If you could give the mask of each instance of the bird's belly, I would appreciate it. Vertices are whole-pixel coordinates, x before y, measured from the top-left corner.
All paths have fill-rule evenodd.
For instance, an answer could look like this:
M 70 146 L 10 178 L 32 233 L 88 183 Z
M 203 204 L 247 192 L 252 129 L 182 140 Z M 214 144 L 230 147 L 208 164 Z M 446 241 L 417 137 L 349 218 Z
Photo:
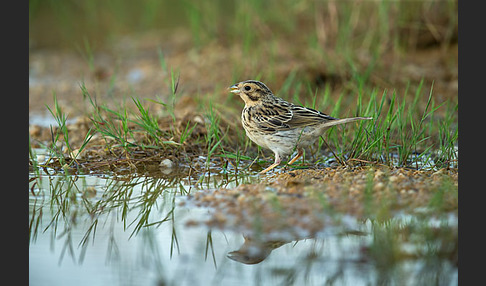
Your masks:
M 299 134 L 300 136 L 298 144 L 299 149 L 300 148 L 304 148 L 309 146 L 315 143 L 318 139 L 324 132 L 327 128 L 320 128 L 310 127 L 311 126 L 303 128 Z
M 255 143 L 263 148 L 269 149 L 282 155 L 287 155 L 292 153 L 297 148 L 305 148 L 315 143 L 316 141 L 326 128 L 325 129 L 321 129 L 309 126 L 302 128 L 298 128 L 287 130 L 281 130 L 272 133 L 256 132 L 253 129 L 251 133 L 244 125 L 247 136 Z
M 254 132 L 250 132 L 246 131 L 246 135 L 256 144 L 262 147 L 267 149 L 271 149 L 269 146 L 269 140 L 268 140 L 271 135 L 263 134 L 260 133 L 260 134 Z
M 273 151 L 282 155 L 286 155 L 292 153 L 296 147 L 299 138 L 298 134 L 293 129 L 288 131 L 280 131 L 273 133 L 269 134 L 255 133 L 251 132 L 247 132 L 247 135 L 253 142 L 262 147 Z

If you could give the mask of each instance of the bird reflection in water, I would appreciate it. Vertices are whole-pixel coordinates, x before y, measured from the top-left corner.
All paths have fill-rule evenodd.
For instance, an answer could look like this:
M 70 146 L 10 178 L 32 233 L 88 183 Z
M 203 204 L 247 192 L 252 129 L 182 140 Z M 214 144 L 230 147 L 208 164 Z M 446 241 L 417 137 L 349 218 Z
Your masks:
M 266 240 L 257 239 L 248 235 L 244 235 L 244 242 L 238 250 L 234 251 L 228 253 L 227 257 L 235 261 L 246 264 L 257 264 L 261 262 L 267 258 L 274 249 L 278 248 L 283 245 L 292 241 L 278 240 L 272 240 L 264 241 Z

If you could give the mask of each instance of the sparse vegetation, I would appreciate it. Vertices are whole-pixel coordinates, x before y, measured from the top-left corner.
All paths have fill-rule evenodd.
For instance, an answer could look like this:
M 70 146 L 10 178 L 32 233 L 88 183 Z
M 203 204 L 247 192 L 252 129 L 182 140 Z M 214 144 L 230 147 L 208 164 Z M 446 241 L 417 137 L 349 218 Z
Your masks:
M 169 4 L 159 1 L 47 1 L 30 0 L 29 5 L 30 72 L 31 112 L 47 112 L 53 123 L 45 127 L 31 125 L 29 140 L 30 246 L 49 236 L 52 251 L 59 255 L 59 266 L 67 256 L 80 264 L 89 257 L 89 249 L 101 239 L 107 239 L 106 261 L 115 261 L 124 255 L 120 234 L 126 234 L 129 242 L 142 240 L 141 263 L 156 267 L 149 270 L 161 285 L 169 285 L 180 276 L 167 276 L 167 266 L 184 254 L 190 239 L 184 236 L 187 226 L 205 228 L 198 249 L 201 261 L 215 267 L 214 283 L 221 282 L 229 269 L 223 243 L 230 244 L 233 231 L 260 243 L 277 257 L 295 256 L 295 264 L 282 266 L 276 262 L 275 269 L 253 273 L 257 281 L 310 281 L 317 276 L 313 269 L 326 269 L 324 283 L 346 282 L 346 267 L 366 265 L 363 284 L 400 284 L 409 278 L 412 284 L 453 284 L 457 277 L 458 148 L 457 51 L 457 1 L 257 1 L 179 1 Z M 335 117 L 370 116 L 374 119 L 331 128 L 294 166 L 280 165 L 272 175 L 259 177 L 256 173 L 273 161 L 273 154 L 256 146 L 246 136 L 239 119 L 244 102 L 225 89 L 233 83 L 248 79 L 262 80 L 281 98 L 319 110 Z M 343 251 L 350 239 L 359 258 L 345 259 L 326 250 L 334 238 Z M 313 240 L 310 252 L 291 252 Z M 337 265 L 335 271 L 320 264 L 328 260 Z M 167 234 L 166 244 L 161 244 L 158 236 Z M 355 229 L 340 229 L 351 221 Z M 192 211 L 204 207 L 204 215 Z M 421 266 L 410 271 L 410 263 Z

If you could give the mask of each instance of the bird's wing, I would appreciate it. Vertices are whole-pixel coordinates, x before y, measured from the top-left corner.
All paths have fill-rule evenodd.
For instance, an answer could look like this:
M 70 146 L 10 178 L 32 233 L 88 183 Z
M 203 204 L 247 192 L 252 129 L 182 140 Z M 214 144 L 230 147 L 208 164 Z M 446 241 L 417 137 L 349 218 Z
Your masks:
M 319 124 L 328 121 L 337 119 L 313 109 L 295 105 L 282 100 L 278 100 L 271 105 L 263 104 L 257 107 L 255 106 L 251 111 L 254 122 L 258 124 L 259 128 L 269 131 L 276 131 L 285 130 Z
M 252 107 L 249 111 L 249 115 L 253 118 L 253 122 L 257 124 L 259 128 L 266 130 L 270 132 L 283 130 L 287 130 L 292 129 L 287 123 L 292 119 L 293 115 L 291 106 L 292 105 L 284 101 L 276 102 L 272 104 L 264 104 L 257 106 Z
M 337 118 L 332 117 L 325 114 L 319 111 L 313 109 L 295 105 L 291 104 L 291 110 L 293 115 L 291 120 L 288 121 L 287 124 L 294 128 L 320 124 L 324 122 L 332 120 L 336 120 Z

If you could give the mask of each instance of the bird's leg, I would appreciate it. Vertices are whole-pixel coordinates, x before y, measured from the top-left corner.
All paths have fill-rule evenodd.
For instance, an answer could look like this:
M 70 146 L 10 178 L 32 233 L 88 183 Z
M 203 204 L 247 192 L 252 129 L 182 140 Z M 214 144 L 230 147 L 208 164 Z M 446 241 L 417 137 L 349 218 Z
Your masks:
M 281 163 L 281 159 L 278 153 L 275 153 L 275 159 L 274 163 L 264 170 L 259 173 L 259 174 L 263 174 L 269 171 L 277 166 Z
M 292 160 L 288 162 L 288 165 L 290 165 L 294 163 L 299 158 L 303 155 L 303 149 L 298 149 L 298 154 L 292 159 L 290 159 Z

